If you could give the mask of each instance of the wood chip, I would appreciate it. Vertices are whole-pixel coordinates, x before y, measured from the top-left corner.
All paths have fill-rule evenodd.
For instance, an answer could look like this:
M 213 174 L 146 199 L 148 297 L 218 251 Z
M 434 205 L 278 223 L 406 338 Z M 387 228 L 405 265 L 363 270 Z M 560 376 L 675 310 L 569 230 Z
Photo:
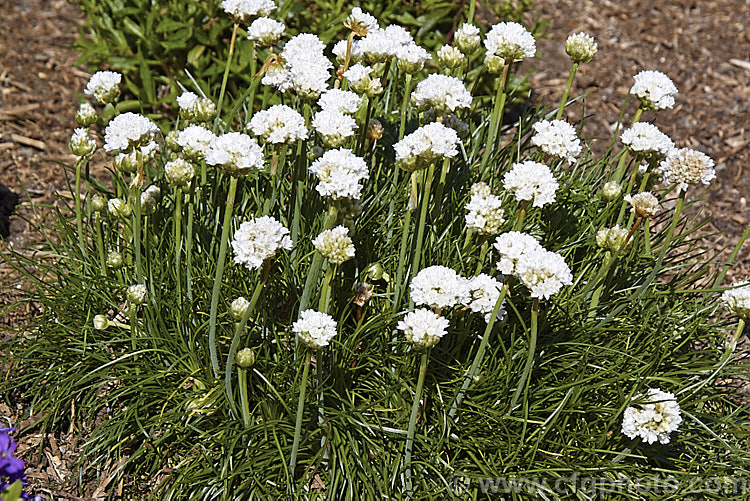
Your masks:
M 5 115 L 15 115 L 19 116 L 40 108 L 40 103 L 31 103 L 31 104 L 15 106 L 0 108 L 0 116 Z
M 745 61 L 737 59 L 730 59 L 729 62 L 730 63 L 734 65 L 750 71 L 750 61 Z
M 44 142 L 23 136 L 15 134 L 11 134 L 11 139 L 16 142 L 25 145 L 41 150 L 45 150 L 46 146 Z

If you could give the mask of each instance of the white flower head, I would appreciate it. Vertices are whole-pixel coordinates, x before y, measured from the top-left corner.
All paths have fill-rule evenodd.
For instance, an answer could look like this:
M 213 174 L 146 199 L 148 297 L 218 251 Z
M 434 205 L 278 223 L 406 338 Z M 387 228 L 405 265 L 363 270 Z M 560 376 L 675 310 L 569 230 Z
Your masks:
M 79 160 L 91 156 L 95 151 L 97 146 L 95 141 L 89 136 L 88 129 L 80 128 L 76 128 L 71 138 L 69 144 L 70 150 Z
M 137 147 L 145 145 L 153 140 L 158 131 L 156 124 L 146 117 L 135 113 L 127 112 L 112 119 L 105 129 L 104 145 L 104 149 L 109 152 L 114 151 L 127 152 Z
M 322 110 L 337 111 L 348 115 L 352 115 L 356 113 L 362 103 L 362 98 L 353 92 L 340 89 L 329 89 L 321 95 L 318 100 L 318 104 Z
M 348 234 L 349 230 L 345 227 L 340 225 L 332 229 L 323 231 L 313 240 L 313 244 L 316 250 L 322 254 L 329 262 L 335 265 L 339 265 L 351 259 L 355 256 L 355 248 Z
M 441 113 L 470 107 L 472 102 L 472 97 L 460 79 L 440 74 L 432 74 L 424 80 L 418 83 L 411 96 L 411 102 L 421 109 L 432 108 Z
M 188 186 L 195 175 L 195 169 L 192 163 L 180 158 L 178 158 L 167 162 L 164 166 L 165 178 L 170 185 L 178 187 L 183 187 Z
M 520 61 L 534 56 L 536 52 L 535 40 L 533 36 L 525 27 L 518 23 L 512 22 L 504 22 L 494 25 L 487 34 L 484 43 L 487 50 L 487 56 L 494 56 L 509 62 L 516 61 Z
M 639 72 L 634 78 L 635 82 L 630 91 L 631 94 L 635 95 L 640 99 L 642 107 L 647 110 L 661 110 L 674 107 L 674 95 L 678 93 L 678 90 L 670 78 L 663 73 L 658 71 L 647 70 Z
M 581 32 L 579 33 L 570 35 L 566 40 L 565 45 L 566 52 L 574 63 L 590 63 L 597 51 L 597 45 L 593 37 L 585 33 Z
M 216 116 L 217 111 L 216 106 L 210 99 L 200 97 L 196 94 L 192 92 L 185 92 L 177 98 L 177 102 L 180 109 L 180 116 L 189 121 L 207 122 Z
M 650 192 L 647 191 L 646 192 L 642 192 L 635 195 L 625 195 L 624 200 L 632 205 L 631 212 L 635 213 L 637 216 L 645 218 L 652 218 L 657 214 L 660 206 L 657 198 Z
M 628 129 L 623 132 L 621 136 L 621 141 L 630 148 L 631 151 L 643 158 L 664 158 L 674 147 L 673 141 L 656 126 L 646 122 L 636 122 Z
M 283 35 L 285 30 L 285 26 L 283 23 L 267 17 L 260 17 L 255 19 L 248 29 L 248 39 L 260 46 L 270 46 L 274 45 L 280 40 Z
M 293 323 L 292 328 L 304 345 L 313 350 L 317 350 L 329 345 L 330 341 L 337 334 L 337 323 L 330 315 L 310 309 L 302 312 L 298 320 Z
M 547 299 L 559 291 L 563 285 L 571 285 L 573 280 L 572 274 L 563 257 L 555 252 L 548 251 L 540 247 L 536 250 L 526 255 L 518 261 L 515 274 L 519 278 L 520 282 L 528 288 L 532 297 L 542 299 Z
M 263 216 L 242 223 L 235 233 L 231 244 L 235 254 L 234 263 L 243 264 L 250 269 L 257 269 L 261 267 L 264 261 L 273 258 L 280 249 L 291 250 L 292 242 L 289 236 L 289 230 L 271 216 Z
M 722 295 L 721 298 L 727 309 L 733 314 L 745 319 L 750 318 L 750 282 L 741 282 L 739 283 L 734 283 L 731 289 L 727 289 Z
M 147 189 L 142 192 L 140 197 L 141 211 L 142 215 L 151 215 L 156 211 L 161 195 L 161 191 L 156 185 L 150 185 Z
M 120 198 L 114 198 L 107 201 L 107 210 L 109 214 L 113 217 L 120 218 L 129 218 L 132 214 L 132 207 L 126 202 Z
M 213 139 L 205 156 L 206 164 L 218 166 L 233 175 L 247 175 L 255 171 L 260 171 L 264 169 L 263 152 L 255 140 L 246 134 L 235 132 L 229 132 Z
M 283 92 L 291 89 L 301 98 L 307 100 L 317 100 L 320 95 L 328 89 L 328 82 L 331 76 L 330 71 L 333 66 L 329 59 L 324 55 L 325 44 L 315 35 L 310 33 L 301 33 L 289 40 L 280 55 L 284 65 L 274 65 L 266 73 L 262 81 L 265 85 L 273 85 Z
M 710 157 L 699 151 L 686 148 L 671 150 L 665 159 L 660 164 L 659 168 L 667 184 L 677 184 L 681 191 L 686 190 L 689 185 L 693 185 L 701 183 L 705 185 L 709 184 L 715 177 L 714 161 Z
M 471 300 L 468 285 L 468 281 L 453 270 L 444 266 L 437 265 L 422 269 L 412 280 L 410 286 L 410 296 L 416 305 L 425 305 L 434 308 L 447 308 L 461 304 L 468 304 Z
M 483 314 L 486 322 L 489 323 L 493 311 L 500 296 L 503 284 L 495 278 L 485 274 L 481 274 L 469 280 L 468 285 L 471 297 L 471 301 L 468 305 L 472 311 Z M 501 305 L 498 311 L 497 320 L 502 320 L 506 313 L 504 307 Z
M 426 168 L 433 162 L 445 158 L 452 158 L 458 155 L 458 146 L 459 139 L 456 131 L 439 122 L 434 122 L 419 128 L 394 145 L 397 161 L 403 170 L 412 171 Z
M 622 186 L 618 182 L 614 181 L 608 181 L 602 188 L 602 197 L 607 201 L 612 201 L 618 198 L 622 191 Z
M 308 137 L 307 129 L 305 125 L 305 120 L 297 111 L 290 107 L 285 105 L 274 105 L 267 109 L 255 113 L 246 127 L 255 135 L 261 137 L 267 142 L 273 144 L 289 144 Z
M 345 38 L 344 40 L 340 40 L 333 45 L 332 52 L 336 59 L 337 64 L 341 65 L 345 64 L 347 49 L 349 50 L 349 60 L 350 64 L 355 64 L 360 63 L 363 59 L 363 55 L 359 47 L 359 42 L 355 39 L 349 48 L 348 40 Z
M 126 294 L 126 298 L 127 302 L 131 304 L 136 306 L 144 303 L 147 293 L 147 287 L 143 284 L 136 284 L 128 287 Z
M 180 109 L 181 113 L 185 111 L 192 111 L 197 105 L 200 99 L 198 95 L 192 92 L 188 91 L 183 93 L 176 98 L 177 103 Z
M 230 314 L 232 318 L 238 321 L 246 314 L 250 306 L 250 302 L 244 297 L 240 296 L 233 301 L 230 306 Z
M 354 7 L 352 11 L 343 24 L 359 36 L 365 36 L 379 28 L 378 26 L 377 19 L 368 13 L 362 11 L 361 7 Z
M 349 138 L 353 136 L 357 125 L 354 118 L 339 111 L 330 109 L 325 109 L 318 112 L 313 119 L 311 125 L 320 136 L 326 146 L 330 148 L 334 148 L 342 146 Z
M 442 45 L 436 53 L 439 64 L 445 68 L 455 68 L 461 66 L 465 59 L 464 53 L 456 47 L 448 45 Z
M 652 444 L 658 440 L 662 444 L 668 444 L 670 440 L 670 433 L 677 430 L 682 421 L 680 408 L 673 393 L 661 391 L 658 387 L 647 390 L 646 395 L 641 395 L 635 398 L 635 405 L 629 406 L 624 411 L 622 427 L 622 433 L 632 439 L 638 437 L 648 444 Z
M 176 142 L 182 149 L 185 156 L 193 161 L 200 162 L 204 160 L 206 154 L 209 150 L 212 142 L 216 137 L 211 131 L 201 126 L 195 125 L 191 125 L 179 132 Z
M 320 181 L 315 189 L 323 196 L 329 196 L 334 199 L 347 198 L 359 199 L 361 195 L 361 188 L 360 181 L 369 177 L 367 166 L 364 160 L 347 149 L 339 148 L 339 149 L 326 151 L 322 156 L 313 162 L 309 169 L 312 173 L 316 174 Z
M 362 52 L 362 57 L 369 63 L 375 63 L 386 62 L 396 55 L 400 45 L 387 35 L 386 30 L 377 29 L 368 32 L 365 37 L 358 41 L 358 50 Z
M 359 94 L 365 94 L 371 97 L 379 94 L 383 92 L 382 85 L 380 79 L 372 77 L 373 68 L 359 64 L 351 65 L 343 75 L 348 80 L 350 88 L 355 92 Z
M 555 193 L 559 186 L 549 167 L 541 163 L 532 161 L 527 161 L 514 164 L 509 172 L 504 175 L 503 180 L 503 184 L 505 189 L 513 193 L 515 197 L 518 201 L 531 201 L 534 207 L 541 207 L 546 204 L 554 202 L 555 198 Z
M 414 73 L 422 70 L 427 62 L 433 58 L 428 51 L 415 43 L 411 43 L 411 44 L 399 46 L 395 54 L 398 68 L 409 73 Z
M 93 74 L 88 82 L 84 92 L 87 95 L 93 96 L 96 100 L 104 104 L 115 102 L 120 94 L 120 85 L 122 77 L 120 73 L 109 71 L 98 71 Z
M 504 216 L 504 211 L 501 206 L 501 199 L 489 192 L 489 186 L 483 183 L 477 183 L 481 187 L 476 189 L 472 187 L 472 195 L 469 202 L 466 206 L 467 213 L 465 219 L 467 227 L 483 235 L 494 235 L 498 233 L 502 225 L 505 221 Z
M 534 124 L 533 128 L 536 133 L 531 140 L 532 144 L 536 145 L 545 153 L 551 156 L 559 159 L 566 160 L 571 164 L 575 162 L 582 149 L 580 140 L 574 127 L 570 124 L 562 120 L 551 120 L 553 121 L 542 120 Z
M 463 53 L 468 55 L 474 53 L 479 47 L 481 43 L 479 28 L 472 24 L 464 23 L 454 34 L 454 40 L 456 45 Z
M 222 0 L 222 7 L 227 14 L 237 23 L 247 23 L 252 17 L 259 16 L 268 16 L 272 11 L 276 9 L 276 6 L 272 0 Z
M 527 256 L 540 250 L 544 250 L 536 239 L 530 235 L 515 231 L 510 231 L 497 236 L 494 246 L 500 255 L 500 259 L 497 263 L 497 269 L 505 275 L 511 275 L 516 273 L 518 263 L 526 258 Z
M 412 342 L 417 349 L 426 349 L 434 347 L 447 332 L 449 325 L 449 321 L 434 312 L 427 309 L 417 309 L 407 314 L 402 321 L 397 324 L 397 329 L 403 331 L 409 341 Z
M 88 127 L 91 125 L 96 123 L 99 117 L 94 107 L 88 102 L 85 102 L 80 104 L 75 116 L 75 120 L 77 124 L 83 127 Z

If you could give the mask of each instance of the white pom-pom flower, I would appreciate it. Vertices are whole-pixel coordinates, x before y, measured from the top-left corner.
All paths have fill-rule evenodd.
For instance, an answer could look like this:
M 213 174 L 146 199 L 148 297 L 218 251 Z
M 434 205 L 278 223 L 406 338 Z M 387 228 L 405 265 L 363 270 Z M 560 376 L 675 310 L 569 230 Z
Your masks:
M 264 167 L 263 154 L 262 150 L 255 140 L 246 134 L 235 132 L 230 132 L 217 137 L 211 141 L 209 149 L 205 155 L 205 162 L 210 165 L 218 166 L 233 175 L 247 175 L 255 171 L 261 171 Z
M 397 329 L 403 331 L 408 340 L 414 344 L 415 348 L 420 349 L 426 349 L 434 347 L 442 337 L 446 335 L 449 324 L 448 320 L 427 309 L 419 309 L 409 312 L 397 325 Z
M 509 62 L 514 61 L 520 61 L 534 56 L 536 52 L 535 40 L 532 34 L 524 27 L 521 24 L 513 22 L 502 22 L 493 26 L 486 36 L 484 43 L 487 50 L 487 56 L 494 56 Z
M 113 102 L 120 96 L 120 90 L 119 86 L 121 82 L 122 77 L 120 73 L 109 71 L 97 71 L 90 78 L 84 91 L 85 94 L 93 96 L 96 100 L 104 104 Z
M 156 124 L 146 117 L 132 112 L 128 112 L 117 116 L 111 120 L 105 130 L 104 147 L 105 151 L 114 151 L 127 152 L 136 147 L 142 146 L 152 141 L 158 131 Z
M 674 95 L 678 93 L 678 90 L 670 78 L 662 72 L 656 71 L 648 70 L 639 72 L 634 78 L 635 82 L 631 89 L 630 93 L 637 96 L 640 100 L 643 108 L 649 110 L 661 110 L 674 107 Z
M 468 281 L 453 270 L 444 266 L 437 265 L 422 269 L 412 280 L 410 286 L 410 296 L 416 305 L 425 305 L 434 308 L 447 308 L 461 304 L 467 304 L 471 301 L 471 297 L 468 286 Z
M 634 399 L 637 403 L 626 408 L 623 416 L 622 433 L 632 439 L 638 437 L 648 444 L 652 444 L 658 440 L 662 444 L 668 444 L 670 440 L 670 433 L 677 430 L 682 421 L 680 409 L 673 393 L 665 392 L 656 387 L 648 390 L 646 395 L 642 395 Z
M 483 183 L 478 183 L 472 187 L 472 195 L 469 202 L 466 206 L 467 213 L 465 219 L 467 227 L 483 235 L 493 235 L 498 233 L 505 220 L 500 198 L 490 193 L 489 186 Z M 475 189 L 479 184 L 479 188 Z
M 345 198 L 360 199 L 361 189 L 360 181 L 369 177 L 367 166 L 364 160 L 347 149 L 339 148 L 339 149 L 326 151 L 322 156 L 313 162 L 309 169 L 312 173 L 316 174 L 320 181 L 315 189 L 323 196 L 329 196 L 335 199 Z
M 486 274 L 481 274 L 469 280 L 468 285 L 471 301 L 468 305 L 471 310 L 484 315 L 485 322 L 489 323 L 493 311 L 501 294 L 502 287 L 502 283 L 496 279 Z M 498 311 L 496 319 L 501 321 L 506 314 L 502 304 Z
M 625 195 L 624 200 L 632 205 L 631 211 L 640 217 L 649 218 L 654 217 L 658 212 L 660 206 L 657 198 L 651 193 L 651 192 L 645 191 L 647 192 L 642 192 L 635 195 Z
M 621 141 L 630 148 L 630 150 L 644 158 L 659 157 L 665 157 L 674 147 L 674 143 L 667 135 L 660 131 L 658 127 L 652 124 L 644 122 L 637 122 L 628 129 L 623 132 L 621 136 Z
M 465 54 L 472 54 L 478 49 L 481 43 L 479 28 L 472 24 L 465 23 L 454 33 L 454 40 L 457 47 Z
M 519 278 L 520 282 L 528 288 L 532 297 L 542 299 L 547 299 L 559 291 L 563 285 L 571 285 L 573 278 L 572 273 L 561 255 L 546 250 L 541 247 L 526 255 L 518 261 L 515 274 Z
M 272 0 L 223 0 L 221 5 L 225 12 L 237 23 L 245 23 L 255 16 L 267 16 L 277 7 Z
M 374 31 L 378 30 L 378 26 L 377 19 L 373 16 L 365 12 L 359 7 L 354 7 L 352 11 L 343 24 L 359 36 L 365 36 Z
M 745 319 L 750 318 L 750 282 L 741 282 L 739 283 L 734 283 L 731 289 L 726 290 L 722 295 L 721 298 L 727 309 L 733 314 Z
M 529 255 L 543 248 L 535 238 L 527 234 L 515 231 L 510 231 L 497 236 L 494 246 L 500 255 L 500 259 L 497 263 L 498 270 L 505 275 L 515 274 L 519 262 L 526 258 Z
M 545 153 L 551 156 L 559 159 L 566 160 L 571 164 L 575 162 L 580 154 L 582 149 L 580 140 L 573 126 L 566 122 L 561 120 L 551 120 L 553 121 L 542 120 L 534 124 L 533 128 L 536 133 L 531 139 L 531 143 L 537 146 Z
M 566 40 L 565 45 L 566 52 L 574 63 L 590 63 L 597 51 L 597 45 L 593 37 L 585 33 L 581 32 L 579 33 L 570 35 Z
M 715 177 L 714 161 L 710 157 L 699 151 L 686 148 L 674 149 L 670 151 L 665 159 L 661 163 L 659 168 L 667 184 L 677 184 L 680 191 L 686 190 L 689 185 L 693 185 L 701 183 L 705 185 L 709 184 Z
M 459 140 L 457 132 L 439 122 L 434 122 L 419 128 L 394 145 L 397 160 L 402 168 L 408 171 L 426 168 L 433 162 L 445 158 L 452 158 L 458 154 L 458 144 Z
M 317 350 L 329 345 L 330 342 L 337 332 L 337 323 L 330 315 L 310 309 L 302 312 L 298 320 L 293 323 L 292 330 L 297 334 L 300 341 L 310 349 Z
M 292 242 L 289 236 L 289 230 L 271 216 L 263 216 L 242 223 L 235 233 L 231 244 L 235 254 L 234 263 L 243 264 L 250 269 L 259 269 L 266 260 L 274 257 L 280 249 L 291 250 Z
M 290 107 L 285 105 L 274 105 L 267 109 L 257 112 L 251 119 L 247 127 L 254 135 L 262 137 L 267 143 L 276 144 L 292 143 L 298 140 L 306 139 L 308 134 L 304 118 L 297 111 Z
M 322 254 L 329 262 L 335 265 L 339 265 L 351 259 L 355 256 L 355 248 L 348 234 L 349 229 L 340 225 L 332 229 L 323 231 L 313 240 L 313 244 L 316 250 Z
M 349 138 L 353 136 L 357 125 L 355 119 L 337 110 L 325 109 L 318 112 L 313 119 L 311 125 L 320 136 L 326 146 L 330 148 L 334 148 L 342 146 Z
M 362 103 L 362 98 L 353 92 L 340 89 L 330 89 L 322 94 L 318 100 L 318 104 L 322 110 L 331 111 L 337 111 L 345 114 L 352 115 L 356 113 Z
M 411 102 L 421 109 L 428 108 L 432 108 L 436 111 L 442 113 L 470 107 L 473 98 L 460 79 L 440 74 L 432 74 L 424 80 L 418 83 L 411 96 Z
M 182 149 L 185 156 L 190 159 L 199 162 L 205 159 L 205 155 L 209 150 L 212 142 L 216 137 L 211 131 L 201 126 L 195 125 L 191 125 L 179 132 L 176 142 Z
M 283 23 L 266 17 L 260 17 L 253 21 L 253 22 L 248 29 L 248 39 L 261 46 L 270 46 L 275 44 L 280 40 L 284 33 L 285 27 Z
M 504 175 L 503 180 L 503 184 L 505 189 L 513 193 L 515 197 L 518 201 L 526 201 L 531 202 L 534 207 L 541 207 L 546 204 L 554 202 L 555 198 L 555 193 L 559 186 L 557 181 L 549 168 L 545 165 L 541 163 L 532 161 L 523 162 L 514 164 L 509 172 Z

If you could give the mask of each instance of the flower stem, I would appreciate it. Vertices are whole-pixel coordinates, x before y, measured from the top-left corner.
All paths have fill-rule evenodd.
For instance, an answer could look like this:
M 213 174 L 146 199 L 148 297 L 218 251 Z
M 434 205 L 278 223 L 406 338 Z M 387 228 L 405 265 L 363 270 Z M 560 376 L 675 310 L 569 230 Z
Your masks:
M 296 466 L 297 456 L 300 441 L 302 421 L 304 408 L 304 402 L 311 361 L 313 354 L 309 349 L 307 355 L 305 358 L 305 362 L 300 389 L 296 418 L 294 436 L 292 449 L 289 464 L 291 474 L 294 478 L 294 471 Z
M 487 237 L 483 235 L 482 239 L 482 243 L 480 249 L 480 254 L 476 269 L 474 275 L 479 275 L 482 269 L 484 260 L 485 260 L 487 253 L 489 249 L 489 241 Z
M 299 313 L 305 311 L 310 303 L 310 299 L 318 279 L 318 275 L 322 266 L 324 258 L 321 253 L 316 251 L 314 255 L 312 263 L 308 271 L 302 295 L 300 299 Z M 338 215 L 338 210 L 335 203 L 331 203 L 323 225 L 323 230 L 330 230 L 334 225 Z
M 411 272 L 411 277 L 413 278 L 419 270 L 421 258 L 427 215 L 427 211 L 428 207 L 432 182 L 434 175 L 434 166 L 432 163 L 427 171 L 422 196 L 422 201 L 420 219 L 417 231 L 417 237 L 415 250 Z
M 136 264 L 136 279 L 138 283 L 143 283 L 143 271 L 141 251 L 141 195 L 139 186 L 134 182 L 130 189 L 130 199 L 133 206 L 133 246 Z
M 336 266 L 328 262 L 327 270 L 322 283 L 318 311 L 325 313 L 328 313 L 328 308 L 330 301 L 331 291 L 330 284 L 333 277 L 335 273 Z
M 193 231 L 193 225 L 195 202 L 195 185 L 192 183 L 188 201 L 189 205 L 188 212 L 186 246 L 186 286 L 188 301 L 192 302 L 192 253 Z
M 409 237 L 411 233 L 410 229 L 411 223 L 411 219 L 413 210 L 408 207 L 403 222 L 399 254 L 398 266 L 397 270 L 393 300 L 393 310 L 395 311 L 400 303 L 400 298 L 406 262 L 406 250 L 408 246 Z
M 476 0 L 470 0 L 469 11 L 467 19 L 467 24 L 472 24 L 473 22 L 475 10 L 476 2 Z
M 718 288 L 726 275 L 726 274 L 736 258 L 745 241 L 750 235 L 750 225 L 748 225 L 732 252 L 728 261 L 724 265 L 720 273 L 719 273 L 714 281 L 713 286 L 714 289 Z
M 433 209 L 433 219 L 437 218 L 443 208 L 442 198 L 447 174 L 450 169 L 451 159 L 446 156 L 443 161 L 440 178 L 435 193 L 434 197 L 435 203 Z
M 410 498 L 412 494 L 412 477 L 411 460 L 415 431 L 416 421 L 422 394 L 423 388 L 430 352 L 428 349 L 422 355 L 416 389 L 410 415 L 404 452 L 405 482 L 407 497 Z
M 102 219 L 100 213 L 96 212 L 94 215 L 96 230 L 97 245 L 98 249 L 100 264 L 100 275 L 105 276 L 106 274 L 106 253 L 103 238 Z
M 83 223 L 81 204 L 81 171 L 83 159 L 76 162 L 75 175 L 75 199 L 74 203 L 75 208 L 79 247 L 82 255 L 84 258 L 86 255 L 86 247 L 84 242 Z
M 216 342 L 216 324 L 217 320 L 218 304 L 227 249 L 227 245 L 233 216 L 233 207 L 235 199 L 238 180 L 237 176 L 232 176 L 227 197 L 221 236 L 219 254 L 217 261 L 212 294 L 209 323 L 209 334 L 208 338 L 210 358 L 214 377 L 218 377 L 220 368 L 219 367 Z
M 249 405 L 247 386 L 247 372 L 245 368 L 238 367 L 238 376 L 240 393 L 241 405 L 241 410 L 243 422 L 245 428 L 249 427 L 250 420 Z
M 502 125 L 505 104 L 507 97 L 507 85 L 509 80 L 510 68 L 510 62 L 506 60 L 503 66 L 501 79 L 498 85 L 497 94 L 495 98 L 495 104 L 491 115 L 490 126 L 481 163 L 480 171 L 484 172 L 490 156 L 495 147 L 497 136 L 497 131 Z
M 181 187 L 175 187 L 174 192 L 175 204 L 173 226 L 174 228 L 174 247 L 175 269 L 177 296 L 178 305 L 182 303 L 180 270 L 181 272 L 181 260 L 182 244 L 181 240 L 182 220 L 182 201 L 183 195 Z
M 131 348 L 134 353 L 136 350 L 137 324 L 137 309 L 136 305 L 130 303 L 129 308 L 129 318 L 131 334 Z
M 230 46 L 222 81 L 217 107 L 218 112 L 214 124 L 213 131 L 215 134 L 220 120 L 222 107 L 232 59 L 234 51 L 237 33 L 239 27 L 239 23 L 235 23 L 233 29 Z
M 569 76 L 567 81 L 565 90 L 563 95 L 557 112 L 556 119 L 559 120 L 562 118 L 564 108 L 566 104 L 572 85 L 575 75 L 580 63 L 574 62 L 571 68 Z
M 539 298 L 534 298 L 532 303 L 531 316 L 531 328 L 530 341 L 526 363 L 522 375 L 508 411 L 509 415 L 515 406 L 522 392 L 526 390 L 530 373 L 532 369 L 537 339 Z

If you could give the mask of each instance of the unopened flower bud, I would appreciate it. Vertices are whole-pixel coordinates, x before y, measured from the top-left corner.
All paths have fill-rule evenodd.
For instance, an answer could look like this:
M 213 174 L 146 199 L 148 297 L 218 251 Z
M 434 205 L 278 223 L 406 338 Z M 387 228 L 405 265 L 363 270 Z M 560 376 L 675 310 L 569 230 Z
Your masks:
M 173 152 L 177 151 L 178 153 L 182 149 L 178 142 L 179 132 L 175 130 L 171 130 L 166 136 L 165 139 L 165 143 L 168 148 Z
M 91 156 L 96 149 L 96 142 L 88 136 L 88 129 L 76 128 L 70 140 L 69 147 L 73 154 L 80 159 Z
M 101 212 L 107 209 L 107 201 L 102 195 L 98 194 L 94 194 L 91 198 L 89 202 L 92 212 Z
M 364 271 L 364 276 L 376 281 L 381 279 L 383 277 L 384 271 L 382 264 L 378 262 L 369 265 Z
M 119 198 L 115 198 L 109 200 L 107 204 L 108 212 L 111 216 L 119 218 L 125 218 L 129 217 L 132 213 L 132 207 L 123 200 Z
M 167 162 L 164 167 L 165 177 L 168 183 L 173 186 L 182 187 L 189 185 L 195 174 L 195 168 L 191 163 L 183 159 L 177 159 Z
M 492 74 L 501 74 L 502 70 L 505 63 L 504 59 L 497 56 L 492 55 L 488 55 L 485 59 L 484 63 L 486 67 L 488 72 Z
M 317 159 L 322 156 L 325 151 L 321 146 L 317 145 L 314 146 L 307 150 L 307 156 L 308 160 L 313 161 Z
M 612 201 L 616 199 L 620 196 L 622 189 L 621 185 L 615 181 L 612 181 L 605 183 L 602 189 L 602 197 L 607 201 Z
M 97 330 L 103 330 L 109 327 L 110 323 L 106 316 L 104 315 L 99 314 L 94 317 L 93 322 L 94 328 Z
M 216 106 L 212 101 L 208 99 L 200 98 L 195 108 L 194 112 L 196 120 L 200 122 L 207 122 L 213 120 L 217 114 L 217 110 Z
M 230 313 L 233 318 L 238 321 L 245 315 L 250 305 L 249 301 L 248 301 L 243 297 L 237 297 L 231 304 L 230 309 Z
M 77 124 L 83 127 L 88 127 L 91 125 L 96 123 L 98 119 L 98 115 L 96 111 L 90 103 L 86 102 L 80 105 L 77 111 L 75 116 L 75 120 Z
M 618 252 L 622 247 L 625 239 L 628 233 L 628 230 L 620 227 L 617 225 L 611 228 L 605 228 L 597 232 L 596 238 L 596 242 L 599 247 L 614 252 Z
M 597 45 L 592 36 L 582 32 L 576 34 L 570 35 L 565 42 L 565 48 L 566 52 L 574 63 L 590 63 L 597 51 Z
M 367 138 L 371 140 L 378 140 L 382 138 L 384 133 L 384 127 L 380 121 L 373 118 L 368 121 L 367 132 Z
M 158 205 L 161 195 L 160 189 L 154 185 L 150 185 L 145 191 L 141 193 L 141 213 L 144 215 L 150 215 L 154 213 Z
M 463 63 L 465 56 L 458 48 L 447 45 L 443 45 L 437 52 L 438 63 L 445 68 L 454 68 L 459 67 Z
M 659 201 L 651 192 L 645 191 L 632 196 L 630 195 L 625 196 L 624 200 L 632 205 L 631 212 L 634 212 L 638 217 L 649 218 L 653 217 L 658 213 L 659 207 Z
M 243 348 L 242 350 L 238 351 L 235 357 L 235 362 L 237 366 L 243 369 L 246 369 L 254 365 L 255 361 L 255 354 L 251 349 L 247 348 Z
M 108 253 L 107 260 L 107 266 L 114 269 L 119 269 L 123 264 L 123 258 L 121 253 L 116 251 L 112 251 Z
M 454 33 L 454 40 L 457 47 L 464 53 L 468 55 L 474 53 L 479 48 L 481 41 L 478 28 L 471 24 L 465 23 Z
M 122 172 L 131 173 L 136 172 L 138 167 L 137 154 L 134 150 L 133 152 L 129 153 L 120 153 L 115 156 L 114 161 L 114 165 L 118 170 Z
M 143 304 L 145 300 L 147 292 L 146 286 L 143 284 L 136 284 L 128 287 L 126 294 L 126 299 L 128 303 L 135 306 Z

